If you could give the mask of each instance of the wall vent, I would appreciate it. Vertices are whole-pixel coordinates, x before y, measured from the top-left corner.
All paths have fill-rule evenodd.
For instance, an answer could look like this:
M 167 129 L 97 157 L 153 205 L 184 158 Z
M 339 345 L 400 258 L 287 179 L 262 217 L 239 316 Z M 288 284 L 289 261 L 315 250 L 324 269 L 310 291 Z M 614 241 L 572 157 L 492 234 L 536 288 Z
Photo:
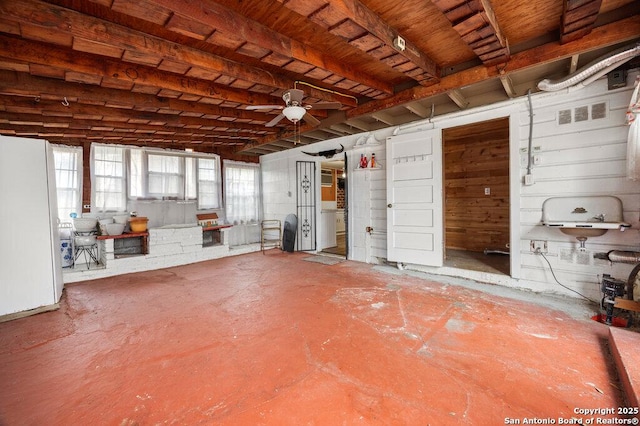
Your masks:
M 559 111 L 558 122 L 560 125 L 569 124 L 572 122 L 572 111 L 570 110 L 561 110 L 563 111 Z
M 572 249 L 561 249 L 559 255 L 559 259 L 564 262 L 569 263 L 574 263 L 573 255 L 574 253 Z
M 585 121 L 606 118 L 607 112 L 607 105 L 604 101 L 599 103 L 588 106 L 580 106 L 573 109 L 560 110 L 558 113 L 558 125 L 564 125 L 574 122 L 583 122 Z
M 592 255 L 591 252 L 587 251 L 577 251 L 576 254 L 576 264 L 583 265 L 590 265 L 591 263 L 591 259 Z
M 591 107 L 591 115 L 592 119 L 601 119 L 606 117 L 606 103 L 602 102 L 603 103 L 593 104 Z
M 568 249 L 561 249 L 559 253 L 559 260 L 566 263 L 580 265 L 592 265 L 593 253 L 590 251 L 583 251 L 575 249 Z
M 588 106 L 581 106 L 583 107 L 578 107 L 574 109 L 575 117 L 575 121 L 578 122 L 587 121 L 589 118 L 589 110 Z

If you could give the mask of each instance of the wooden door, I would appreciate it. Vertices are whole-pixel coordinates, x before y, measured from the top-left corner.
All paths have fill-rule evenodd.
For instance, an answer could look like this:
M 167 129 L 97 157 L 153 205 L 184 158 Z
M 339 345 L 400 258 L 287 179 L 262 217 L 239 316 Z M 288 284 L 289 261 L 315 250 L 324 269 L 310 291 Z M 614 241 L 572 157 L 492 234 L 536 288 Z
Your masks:
M 435 266 L 443 266 L 443 224 L 442 220 L 443 208 L 442 185 L 442 139 L 440 129 L 390 137 L 387 140 L 387 256 L 389 261 Z

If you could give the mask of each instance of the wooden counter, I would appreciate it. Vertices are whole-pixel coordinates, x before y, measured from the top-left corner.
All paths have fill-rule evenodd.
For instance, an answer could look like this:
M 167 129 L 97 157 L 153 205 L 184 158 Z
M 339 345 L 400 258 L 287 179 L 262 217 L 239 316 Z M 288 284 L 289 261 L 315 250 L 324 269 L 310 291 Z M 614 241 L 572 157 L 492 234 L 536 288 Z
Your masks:
M 118 235 L 103 235 L 97 236 L 98 241 L 99 240 L 116 239 L 124 238 L 143 237 L 148 237 L 148 232 L 141 232 L 133 233 L 129 232 L 131 233 L 125 233 Z
M 232 227 L 234 225 L 218 225 L 214 226 L 207 226 L 202 228 L 204 232 L 205 231 L 209 231 L 220 230 L 220 229 Z

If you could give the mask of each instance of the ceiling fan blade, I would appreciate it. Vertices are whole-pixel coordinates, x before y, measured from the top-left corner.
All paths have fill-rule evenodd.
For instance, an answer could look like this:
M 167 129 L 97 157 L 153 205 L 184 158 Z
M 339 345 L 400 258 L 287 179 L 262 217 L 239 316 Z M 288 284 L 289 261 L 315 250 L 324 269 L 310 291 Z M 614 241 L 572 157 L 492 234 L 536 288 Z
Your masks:
M 304 121 L 313 126 L 316 126 L 320 124 L 320 121 L 313 116 L 308 112 L 304 114 L 303 119 Z
M 279 109 L 283 109 L 283 106 L 279 105 L 250 105 L 246 107 L 246 110 L 262 110 Z
M 285 117 L 284 114 L 281 113 L 269 122 L 264 125 L 267 127 L 272 127 L 276 125 L 278 123 Z
M 338 102 L 323 102 L 321 103 L 311 104 L 312 109 L 340 109 L 342 106 L 342 104 Z

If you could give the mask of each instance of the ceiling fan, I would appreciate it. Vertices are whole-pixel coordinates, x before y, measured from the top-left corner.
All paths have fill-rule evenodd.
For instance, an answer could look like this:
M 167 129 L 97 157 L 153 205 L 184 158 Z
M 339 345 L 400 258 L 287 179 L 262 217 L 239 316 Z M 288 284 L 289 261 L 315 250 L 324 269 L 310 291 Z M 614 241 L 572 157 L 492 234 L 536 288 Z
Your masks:
M 326 102 L 313 104 L 303 105 L 302 100 L 305 94 L 302 90 L 293 88 L 284 92 L 282 97 L 285 102 L 285 106 L 279 105 L 264 105 L 248 106 L 247 110 L 264 110 L 279 109 L 283 111 L 272 120 L 265 124 L 266 127 L 273 127 L 285 117 L 295 124 L 302 119 L 308 123 L 315 126 L 321 123 L 320 121 L 307 112 L 310 109 L 338 109 L 343 105 L 339 102 Z

